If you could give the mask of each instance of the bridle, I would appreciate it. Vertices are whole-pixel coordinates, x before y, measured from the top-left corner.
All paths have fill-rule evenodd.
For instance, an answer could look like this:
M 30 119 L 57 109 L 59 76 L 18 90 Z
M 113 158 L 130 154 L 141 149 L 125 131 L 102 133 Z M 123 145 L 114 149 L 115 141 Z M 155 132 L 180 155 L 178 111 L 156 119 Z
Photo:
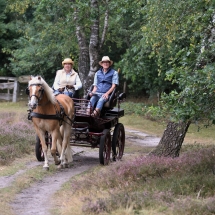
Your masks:
M 68 125 L 69 123 L 64 120 L 64 116 L 65 117 L 73 124 L 74 120 L 74 116 L 71 120 L 65 112 L 63 107 L 57 99 L 58 106 L 59 104 L 60 109 L 58 112 L 57 107 L 55 104 L 54 107 L 56 111 L 56 114 L 54 115 L 41 114 L 39 113 L 33 112 L 33 109 L 29 109 L 28 112 L 28 119 L 31 120 L 35 117 L 36 118 L 46 119 L 59 120 L 61 126 L 63 121 L 65 121 Z M 43 104 L 39 104 L 39 102 L 42 98 L 44 93 L 44 87 L 43 89 L 42 84 L 32 84 L 27 87 L 26 89 L 26 93 L 29 97 L 31 99 L 34 95 L 37 98 L 38 102 L 37 106 L 38 105 L 43 106 L 50 102 L 50 101 L 42 105 Z M 29 87 L 31 87 L 32 86 L 38 86 L 42 88 L 40 90 L 39 88 L 40 95 L 38 96 L 35 94 L 34 94 L 30 96 L 30 92 Z
M 41 100 L 44 93 L 44 87 L 43 89 L 42 84 L 32 84 L 27 88 L 26 89 L 26 94 L 29 96 L 30 100 L 33 96 L 37 98 L 38 102 Z M 40 89 L 39 90 L 40 94 L 38 97 L 36 94 L 32 94 L 30 97 L 30 92 L 29 87 L 31 87 L 32 86 L 37 86 L 42 88 Z

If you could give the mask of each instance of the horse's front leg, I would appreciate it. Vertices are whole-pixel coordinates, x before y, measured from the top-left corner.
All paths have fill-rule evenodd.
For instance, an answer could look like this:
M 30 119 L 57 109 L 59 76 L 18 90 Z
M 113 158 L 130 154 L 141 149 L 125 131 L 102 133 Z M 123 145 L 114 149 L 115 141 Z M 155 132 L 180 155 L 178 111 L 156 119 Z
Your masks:
M 56 144 L 61 145 L 62 143 L 62 138 L 60 133 L 57 129 L 57 131 L 52 132 L 52 142 L 51 153 L 54 159 L 55 163 L 55 165 L 59 165 L 61 162 L 61 161 L 56 154 L 57 154 L 57 148 L 58 148 L 58 153 L 60 153 L 59 150 L 61 148 L 56 146 L 58 145 Z
M 41 144 L 42 146 L 42 150 L 44 154 L 44 163 L 43 168 L 47 170 L 49 170 L 48 157 L 48 152 L 47 154 L 48 148 L 46 144 L 45 137 L 45 132 L 41 131 L 37 131 L 37 134 L 40 139 Z

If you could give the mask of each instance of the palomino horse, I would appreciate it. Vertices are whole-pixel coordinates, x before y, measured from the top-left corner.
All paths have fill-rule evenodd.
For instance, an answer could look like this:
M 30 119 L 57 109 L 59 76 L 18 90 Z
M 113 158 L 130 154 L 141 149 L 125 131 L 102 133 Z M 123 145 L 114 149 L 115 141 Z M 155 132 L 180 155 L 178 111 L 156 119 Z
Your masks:
M 30 98 L 29 105 L 30 109 L 29 118 L 33 120 L 34 127 L 38 136 L 40 139 L 44 156 L 44 168 L 48 170 L 49 168 L 47 153 L 47 147 L 45 139 L 45 132 L 50 133 L 52 138 L 51 153 L 54 158 L 56 165 L 60 163 L 60 167 L 65 166 L 72 162 L 72 153 L 70 145 L 70 139 L 72 122 L 74 115 L 74 109 L 75 111 L 73 100 L 68 96 L 61 94 L 57 96 L 54 96 L 53 91 L 40 75 L 35 77 L 31 76 L 31 80 L 29 82 L 27 90 L 27 95 L 28 93 Z M 60 161 L 56 155 L 57 149 L 60 155 Z

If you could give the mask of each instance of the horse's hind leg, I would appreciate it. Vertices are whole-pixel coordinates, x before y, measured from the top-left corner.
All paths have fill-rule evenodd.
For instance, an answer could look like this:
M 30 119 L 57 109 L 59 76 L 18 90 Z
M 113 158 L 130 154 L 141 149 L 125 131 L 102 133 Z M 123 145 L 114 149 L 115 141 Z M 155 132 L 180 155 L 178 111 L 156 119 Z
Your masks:
M 68 163 L 72 163 L 73 160 L 71 147 L 70 144 L 71 143 L 67 144 L 67 146 L 65 154 L 66 159 Z
M 67 125 L 66 124 L 63 128 L 63 137 L 62 148 L 61 155 L 60 159 L 62 164 L 66 167 L 68 167 L 69 164 L 72 163 L 73 159 L 72 157 L 72 153 L 70 143 L 70 141 L 71 127 Z
M 71 148 L 70 144 L 67 144 L 67 147 L 65 153 L 65 158 L 64 156 L 65 159 L 63 164 L 65 168 L 68 168 L 70 164 L 71 164 L 73 160 Z

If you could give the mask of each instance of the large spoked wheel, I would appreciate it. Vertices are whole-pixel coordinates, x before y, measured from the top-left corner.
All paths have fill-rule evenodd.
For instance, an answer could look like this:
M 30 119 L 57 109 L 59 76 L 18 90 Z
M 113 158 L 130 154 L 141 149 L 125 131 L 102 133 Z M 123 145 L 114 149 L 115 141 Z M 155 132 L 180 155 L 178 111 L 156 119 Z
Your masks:
M 123 157 L 124 150 L 125 144 L 125 132 L 124 125 L 121 123 L 117 123 L 119 124 L 116 124 L 113 135 L 112 142 L 113 159 L 114 161 L 119 160 Z
M 35 151 L 36 157 L 38 161 L 44 161 L 44 154 L 42 150 L 42 146 L 40 140 L 38 136 L 36 136 L 36 140 Z
M 108 129 L 104 129 L 103 133 L 105 134 L 101 136 L 100 141 L 99 152 L 99 156 L 100 164 L 107 165 L 108 165 L 110 161 L 111 147 L 111 137 L 110 130 Z

